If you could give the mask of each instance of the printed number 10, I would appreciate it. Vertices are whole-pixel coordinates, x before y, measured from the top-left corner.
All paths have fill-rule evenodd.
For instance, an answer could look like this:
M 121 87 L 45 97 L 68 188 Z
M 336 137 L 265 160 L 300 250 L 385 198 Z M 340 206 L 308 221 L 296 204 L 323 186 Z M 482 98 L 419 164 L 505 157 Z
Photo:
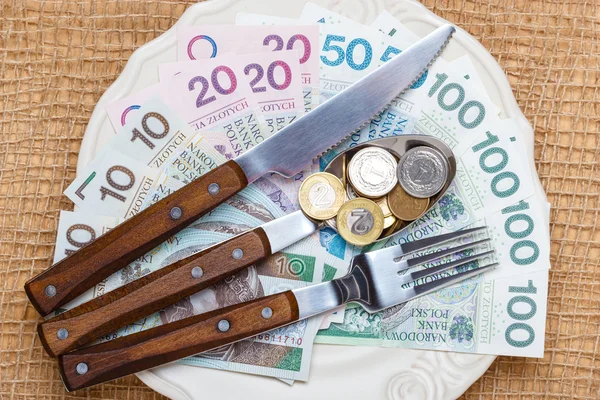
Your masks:
M 364 70 L 370 65 L 373 53 L 371 44 L 366 40 L 362 38 L 357 38 L 351 41 L 350 42 L 345 51 L 341 46 L 331 43 L 336 42 L 345 42 L 346 38 L 345 36 L 331 35 L 327 35 L 321 51 L 326 52 L 333 51 L 337 54 L 337 58 L 333 60 L 329 60 L 327 56 L 323 55 L 320 57 L 323 63 L 329 66 L 337 66 L 342 64 L 345 59 L 350 68 L 356 70 Z M 354 51 L 358 45 L 364 46 L 365 54 L 364 60 L 359 64 L 356 63 L 354 57 Z

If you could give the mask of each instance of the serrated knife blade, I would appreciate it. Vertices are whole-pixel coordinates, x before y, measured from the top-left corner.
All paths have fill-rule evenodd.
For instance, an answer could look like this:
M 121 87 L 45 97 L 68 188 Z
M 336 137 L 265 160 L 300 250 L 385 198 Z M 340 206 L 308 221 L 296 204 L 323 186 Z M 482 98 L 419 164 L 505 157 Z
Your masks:
M 309 165 L 314 158 L 320 155 L 366 124 L 420 77 L 446 46 L 455 29 L 452 25 L 443 25 L 412 46 L 396 56 L 337 95 L 332 99 L 318 106 L 308 114 L 284 128 L 260 144 L 238 157 L 235 161 L 242 169 L 250 183 L 268 172 L 275 172 L 287 177 L 291 177 Z
M 444 25 L 322 105 L 234 160 L 229 161 L 206 173 L 158 202 L 143 210 L 27 282 L 24 288 L 32 304 L 42 315 L 46 315 L 71 300 L 110 275 L 151 250 L 162 242 L 192 223 L 258 178 L 271 171 L 290 177 L 309 165 L 312 160 L 364 125 L 421 76 L 427 68 L 443 49 L 454 31 L 452 26 Z

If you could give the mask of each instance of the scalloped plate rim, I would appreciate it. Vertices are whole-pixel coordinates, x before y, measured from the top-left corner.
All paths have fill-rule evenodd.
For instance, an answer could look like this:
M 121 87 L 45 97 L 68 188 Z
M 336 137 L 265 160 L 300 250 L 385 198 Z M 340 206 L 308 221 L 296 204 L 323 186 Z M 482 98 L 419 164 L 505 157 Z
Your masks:
M 137 49 L 131 56 L 121 74 L 100 98 L 93 112 L 83 138 L 78 159 L 77 173 L 92 160 L 97 149 L 102 127 L 106 124 L 108 116 L 104 108 L 107 104 L 131 92 L 135 85 L 135 76 L 141 71 L 148 60 L 175 45 L 177 26 L 188 24 L 195 21 L 201 16 L 227 12 L 226 7 L 250 2 L 247 0 L 214 0 L 196 4 L 187 9 L 174 26 L 158 37 Z M 530 164 L 534 166 L 533 149 L 533 129 L 518 106 L 507 78 L 499 65 L 483 46 L 462 29 L 458 28 L 455 39 L 462 43 L 468 43 L 470 53 L 490 74 L 502 101 L 503 111 L 517 121 L 521 130 L 530 140 L 526 142 Z M 461 382 L 452 382 L 453 388 L 444 398 L 456 398 L 487 370 L 496 357 L 491 355 L 487 355 L 400 349 L 384 349 L 393 352 L 415 355 L 414 365 L 426 363 L 428 358 L 443 360 L 452 358 L 468 360 L 470 365 L 461 372 L 469 372 L 469 377 Z M 197 397 L 190 397 L 187 392 L 190 388 L 183 388 L 165 378 L 161 377 L 159 372 L 167 368 L 200 370 L 196 367 L 177 365 L 169 365 L 138 373 L 138 377 L 149 386 L 160 393 L 173 399 L 191 400 Z M 422 5 L 414 0 L 399 0 L 394 4 L 405 3 L 409 6 L 417 6 L 415 14 L 409 13 L 403 17 L 411 16 L 413 22 L 418 21 L 433 26 L 448 22 L 432 13 Z M 273 379 L 253 377 L 260 393 L 262 384 Z M 395 397 L 391 385 L 399 375 L 392 377 L 385 392 L 391 397 Z M 322 347 L 344 349 L 348 352 L 359 348 L 318 345 Z M 536 173 L 536 183 L 540 192 L 544 192 Z M 368 3 L 377 6 L 383 2 L 376 0 L 369 0 Z M 221 373 L 227 378 L 238 376 L 234 373 Z M 315 383 L 315 393 L 325 393 L 322 387 L 317 388 Z M 270 0 L 259 0 L 254 3 L 268 3 Z M 313 376 L 310 381 L 302 386 L 309 387 Z M 305 0 L 294 0 L 298 3 L 305 3 Z M 190 387 L 194 390 L 194 382 L 190 382 Z M 449 370 L 446 374 L 453 372 Z

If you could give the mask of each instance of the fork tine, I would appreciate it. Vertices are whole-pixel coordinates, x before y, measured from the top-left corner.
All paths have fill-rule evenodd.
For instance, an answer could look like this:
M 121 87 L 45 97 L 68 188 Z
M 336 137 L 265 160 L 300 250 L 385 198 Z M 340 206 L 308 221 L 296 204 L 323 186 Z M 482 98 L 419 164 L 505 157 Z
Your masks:
M 398 272 L 400 272 L 408 269 L 442 257 L 449 254 L 453 254 L 462 250 L 475 247 L 483 243 L 489 242 L 492 240 L 489 238 L 484 239 L 445 249 L 410 259 L 398 261 L 399 268 Z
M 399 257 L 434 246 L 462 237 L 487 228 L 487 226 L 482 226 L 440 235 L 394 246 L 365 253 L 365 255 L 376 253 L 381 256 L 391 259 L 396 259 Z
M 400 245 L 402 248 L 405 254 L 407 254 L 430 247 L 441 244 L 448 241 L 485 229 L 487 229 L 487 226 L 482 226 L 458 231 L 440 235 L 434 236 L 416 241 L 407 243 Z
M 413 272 L 409 274 L 404 277 L 405 283 L 411 282 L 424 277 L 433 275 L 447 270 L 455 267 L 459 267 L 468 264 L 474 260 L 481 258 L 487 255 L 495 253 L 495 250 L 491 250 L 484 252 L 465 257 L 464 258 L 445 263 L 425 269 L 418 271 Z
M 443 278 L 416 286 L 411 287 L 412 293 L 408 294 L 407 301 L 415 298 L 435 291 L 441 289 L 454 283 L 462 281 L 499 265 L 499 263 L 492 263 L 481 267 L 475 268 L 475 269 L 461 272 L 455 275 Z

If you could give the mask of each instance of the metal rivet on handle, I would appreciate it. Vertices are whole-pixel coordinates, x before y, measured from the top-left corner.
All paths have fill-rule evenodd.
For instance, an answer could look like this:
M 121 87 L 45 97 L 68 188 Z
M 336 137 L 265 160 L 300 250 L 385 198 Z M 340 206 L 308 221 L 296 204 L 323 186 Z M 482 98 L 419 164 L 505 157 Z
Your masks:
M 87 373 L 88 371 L 88 365 L 85 363 L 79 363 L 78 365 L 77 363 L 76 370 L 77 374 L 82 375 Z
M 58 339 L 63 340 L 67 339 L 69 335 L 68 330 L 64 328 L 60 328 L 57 332 L 57 335 Z
M 243 257 L 244 253 L 243 252 L 240 248 L 235 248 L 232 253 L 232 257 L 237 260 L 239 260 Z
M 224 319 L 219 321 L 217 327 L 219 331 L 224 332 L 228 331 L 230 328 L 230 322 Z
M 52 285 L 48 285 L 45 289 L 45 293 L 47 297 L 51 297 L 55 296 L 57 292 L 56 287 Z
M 203 270 L 201 267 L 197 266 L 193 268 L 191 272 L 193 278 L 197 278 L 197 279 L 202 277 L 203 275 Z
M 268 319 L 272 317 L 273 313 L 272 309 L 270 307 L 266 307 L 262 310 L 261 314 L 263 318 Z
M 178 207 L 173 207 L 170 211 L 170 213 L 169 214 L 172 219 L 179 219 L 182 215 L 182 209 Z
M 211 183 L 210 185 L 209 183 L 208 190 L 209 194 L 213 195 L 213 196 L 218 194 L 220 191 L 220 186 L 216 183 Z

